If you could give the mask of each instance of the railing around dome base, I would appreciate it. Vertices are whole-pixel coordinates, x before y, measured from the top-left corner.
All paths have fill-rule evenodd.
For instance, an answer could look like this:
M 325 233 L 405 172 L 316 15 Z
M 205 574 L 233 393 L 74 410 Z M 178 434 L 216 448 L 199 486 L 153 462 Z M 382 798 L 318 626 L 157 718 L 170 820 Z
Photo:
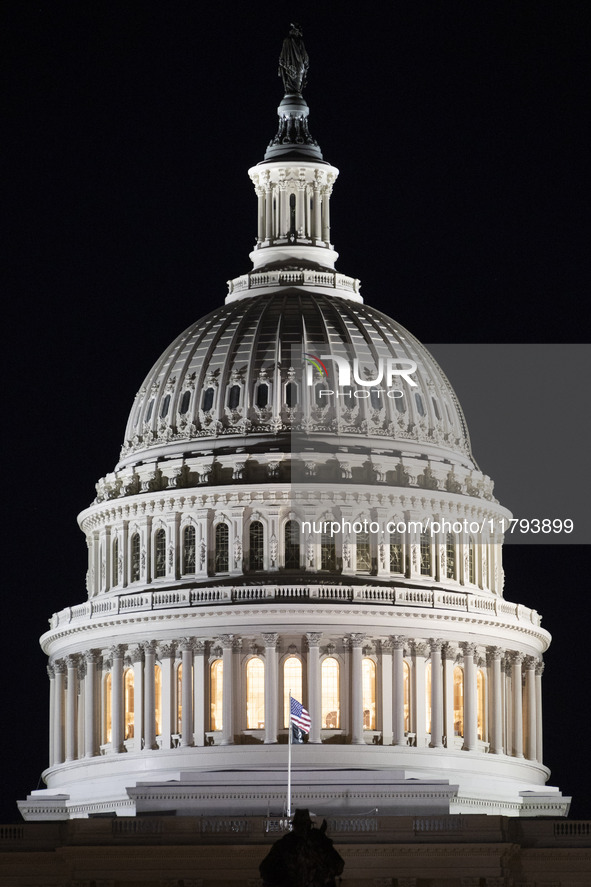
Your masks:
M 438 589 L 397 587 L 296 584 L 270 584 L 264 585 L 174 589 L 111 595 L 61 610 L 50 618 L 50 628 L 55 629 L 64 625 L 98 619 L 123 613 L 224 604 L 245 604 L 259 602 L 319 602 L 372 603 L 397 606 L 463 611 L 511 618 L 537 627 L 541 626 L 541 617 L 536 610 L 489 595 L 462 593 Z
M 360 287 L 360 281 L 331 270 L 318 271 L 312 270 L 279 270 L 275 271 L 253 271 L 228 281 L 228 294 L 234 294 L 244 292 L 255 288 L 285 286 L 301 286 L 328 287 L 332 289 L 339 289 L 358 294 Z

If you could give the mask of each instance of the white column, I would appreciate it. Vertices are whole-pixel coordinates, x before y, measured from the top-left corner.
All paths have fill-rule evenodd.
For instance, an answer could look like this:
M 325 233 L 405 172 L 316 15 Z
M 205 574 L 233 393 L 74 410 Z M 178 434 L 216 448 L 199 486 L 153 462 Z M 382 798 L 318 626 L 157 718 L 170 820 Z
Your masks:
M 155 661 L 156 643 L 153 641 L 143 643 L 144 655 L 144 737 L 144 749 L 149 750 L 157 748 L 155 728 Z
M 67 676 L 66 705 L 66 723 L 65 736 L 66 762 L 74 761 L 76 753 L 76 714 L 77 692 L 77 656 L 66 656 Z
M 273 192 L 269 183 L 265 190 L 265 240 L 270 242 L 274 239 L 273 228 Z
M 504 749 L 503 744 L 503 703 L 502 680 L 501 660 L 504 654 L 500 647 L 492 647 L 489 653 L 490 660 L 492 667 L 492 709 L 491 742 L 490 749 L 492 753 L 499 754 L 503 754 Z
M 443 746 L 443 686 L 442 663 L 442 651 L 443 641 L 436 639 L 430 639 L 431 659 L 431 738 L 430 747 L 439 748 Z
M 263 638 L 265 646 L 265 744 L 272 744 L 277 743 L 278 722 L 277 717 L 279 700 L 278 695 L 277 649 L 278 633 L 264 633 Z
M 176 719 L 173 715 L 174 687 L 174 666 L 175 646 L 173 642 L 166 644 L 159 644 L 159 656 L 162 678 L 162 720 L 161 749 L 170 749 L 172 746 L 172 733 L 176 731 Z
M 364 744 L 363 729 L 363 690 L 362 667 L 362 644 L 365 637 L 364 633 L 352 633 L 349 637 L 350 641 L 351 661 L 351 698 L 352 702 L 351 721 L 351 740 L 352 744 Z
M 537 743 L 536 730 L 537 726 L 536 703 L 536 678 L 535 671 L 537 660 L 531 656 L 525 658 L 525 689 L 527 700 L 527 732 L 526 757 L 530 760 L 535 761 L 537 753 Z
M 454 685 L 453 674 L 457 652 L 450 644 L 446 643 L 442 650 L 444 697 L 444 726 L 445 746 L 452 749 L 455 745 L 454 740 Z
M 234 708 L 233 667 L 233 651 L 234 635 L 222 635 L 221 639 L 223 650 L 223 689 L 222 712 L 222 736 L 221 745 L 227 745 L 234 744 L 234 722 L 233 718 Z
M 47 664 L 47 672 L 49 680 L 49 752 L 48 763 L 50 767 L 54 765 L 54 733 L 55 729 L 54 725 L 55 719 L 55 672 L 53 664 Z
M 314 241 L 321 241 L 321 203 L 322 197 L 320 187 L 320 182 L 317 177 L 314 182 L 313 214 L 313 227 L 312 236 Z
M 55 675 L 54 736 L 54 754 L 55 764 L 63 763 L 64 759 L 64 692 L 66 665 L 63 660 L 58 660 L 53 663 Z
M 308 706 L 311 719 L 311 727 L 309 735 L 309 743 L 317 744 L 321 742 L 321 678 L 319 645 L 321 636 L 321 632 L 306 632 L 308 644 L 307 671 L 308 685 Z
M 330 197 L 332 190 L 331 185 L 325 185 L 322 190 L 322 240 L 328 245 L 330 241 Z
M 477 645 L 463 642 L 461 646 L 464 654 L 464 739 L 463 750 L 472 751 L 477 749 L 477 678 L 474 658 Z
M 304 216 L 305 186 L 305 179 L 300 179 L 297 186 L 296 201 L 296 221 L 295 219 L 296 233 L 299 235 L 304 233 Z
M 110 650 L 110 654 L 112 659 L 111 676 L 111 692 L 112 698 L 111 702 L 112 724 L 112 746 L 113 752 L 118 753 L 124 751 L 123 735 L 123 665 L 124 645 L 114 645 Z
M 184 747 L 192 746 L 194 741 L 193 708 L 193 676 L 192 672 L 193 662 L 193 640 L 184 636 L 180 641 L 181 658 L 182 662 L 181 701 L 182 706 L 181 723 L 181 746 Z
M 203 746 L 205 743 L 205 699 L 207 695 L 205 691 L 205 643 L 197 640 L 194 644 L 193 654 L 194 714 L 194 746 Z
M 425 658 L 427 650 L 427 646 L 425 642 L 411 641 L 410 645 L 413 662 L 412 684 L 412 709 L 414 713 L 414 730 L 416 734 L 416 748 L 424 748 L 426 743 L 426 709 L 425 676 Z
M 265 200 L 264 202 L 265 193 L 264 188 L 257 186 L 256 188 L 256 192 L 258 200 L 257 235 L 257 239 L 259 243 L 263 241 L 264 237 L 265 219 Z
M 382 734 L 382 743 L 384 746 L 392 744 L 393 738 L 393 690 L 392 639 L 385 639 L 380 643 L 381 653 L 381 712 Z
M 515 653 L 513 657 L 512 666 L 513 713 L 513 755 L 519 758 L 523 757 L 523 719 L 522 696 L 522 666 L 525 656 L 521 653 Z
M 142 743 L 144 736 L 144 653 L 142 645 L 138 645 L 130 651 L 134 674 L 134 724 L 133 737 L 134 741 L 133 746 L 134 752 L 140 751 L 143 746 Z
M 85 651 L 86 673 L 84 680 L 84 708 L 85 724 L 84 728 L 85 742 L 85 757 L 89 758 L 95 756 L 97 752 L 96 733 L 96 721 L 95 717 L 96 707 L 96 698 L 95 694 L 96 684 L 96 671 L 97 655 L 94 650 Z
M 405 734 L 404 703 L 404 644 L 405 638 L 401 636 L 394 636 L 392 639 L 393 657 L 393 706 L 394 710 L 393 715 L 393 745 L 407 745 L 407 740 Z
M 543 734 L 542 711 L 542 676 L 544 669 L 544 663 L 540 660 L 538 660 L 535 671 L 536 677 L 536 716 L 537 720 L 536 729 L 536 758 L 539 763 L 543 763 Z

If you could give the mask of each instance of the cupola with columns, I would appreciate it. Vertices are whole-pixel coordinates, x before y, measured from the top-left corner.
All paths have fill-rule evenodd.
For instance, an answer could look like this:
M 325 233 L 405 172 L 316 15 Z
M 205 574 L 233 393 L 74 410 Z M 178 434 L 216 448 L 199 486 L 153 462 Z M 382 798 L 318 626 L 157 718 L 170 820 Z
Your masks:
M 150 370 L 132 405 L 119 464 L 97 484 L 97 499 L 78 517 L 89 551 L 86 598 L 54 614 L 40 644 L 48 657 L 50 715 L 47 785 L 18 804 L 25 819 L 55 819 L 164 810 L 186 813 L 283 812 L 289 691 L 303 702 L 313 722 L 305 742 L 294 748 L 294 804 L 322 813 L 379 809 L 381 813 L 472 812 L 514 815 L 565 815 L 570 800 L 545 785 L 549 772 L 543 763 L 541 680 L 550 637 L 536 611 L 503 599 L 502 532 L 510 515 L 493 497 L 493 482 L 476 466 L 463 413 L 451 385 L 427 349 L 400 324 L 363 303 L 358 280 L 338 273 L 330 235 L 329 196 L 338 171 L 326 162 L 308 127 L 308 107 L 302 95 L 309 62 L 299 26 L 293 25 L 279 58 L 285 93 L 278 109 L 279 128 L 262 161 L 249 171 L 258 199 L 258 226 L 251 271 L 230 282 L 226 302 L 180 335 Z M 350 359 L 355 367 L 349 383 L 337 394 L 337 370 Z M 379 368 L 398 372 L 393 390 L 378 385 Z

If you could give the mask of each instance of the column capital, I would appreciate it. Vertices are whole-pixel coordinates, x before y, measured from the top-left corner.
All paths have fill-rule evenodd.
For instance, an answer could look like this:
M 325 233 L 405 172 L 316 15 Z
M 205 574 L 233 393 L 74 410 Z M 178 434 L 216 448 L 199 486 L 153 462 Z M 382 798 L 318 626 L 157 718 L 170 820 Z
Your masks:
M 129 652 L 132 663 L 136 664 L 144 660 L 144 650 L 142 645 L 139 644 L 134 647 L 130 648 Z
M 517 665 L 521 666 L 526 658 L 524 653 L 519 652 L 514 652 L 511 657 L 512 662 L 516 667 Z
M 431 653 L 436 652 L 441 653 L 443 648 L 444 643 L 442 639 L 438 639 L 430 638 L 428 643 L 431 651 Z
M 541 660 L 537 660 L 537 663 L 535 667 L 535 673 L 540 676 L 543 674 L 545 667 L 545 663 Z
M 53 664 L 49 663 L 46 667 L 48 676 L 51 681 L 55 678 L 55 669 Z
M 491 661 L 502 660 L 504 657 L 504 652 L 503 648 L 496 646 L 487 647 L 487 658 Z
M 193 638 L 187 637 L 180 637 L 178 644 L 178 648 L 181 652 L 194 651 L 195 642 Z
M 116 644 L 109 648 L 109 653 L 112 659 L 123 659 L 124 654 L 125 650 L 125 645 L 121 644 Z
M 165 659 L 174 658 L 176 651 L 176 645 L 173 641 L 169 643 L 162 643 L 158 645 L 158 651 L 160 659 Z
M 449 643 L 444 643 L 442 650 L 442 657 L 446 660 L 455 662 L 457 655 L 457 649 L 453 645 Z
M 407 637 L 399 635 L 397 636 L 392 636 L 391 638 L 392 646 L 394 650 L 400 649 L 404 650 L 405 645 L 407 641 Z
M 308 647 L 318 647 L 322 636 L 322 632 L 306 632 L 306 636 L 308 643 Z
M 271 632 L 272 633 L 263 633 L 262 635 L 264 642 L 266 648 L 270 648 L 275 649 L 277 645 L 279 634 Z
M 426 656 L 428 646 L 426 642 L 412 639 L 409 643 L 412 655 L 417 656 Z
M 151 641 L 146 641 L 141 644 L 145 655 L 154 654 L 156 653 L 157 645 L 156 641 L 150 640 Z
M 58 659 L 53 662 L 53 666 L 55 674 L 66 674 L 66 662 L 62 659 Z
M 77 672 L 79 680 L 83 680 L 86 676 L 87 670 L 86 660 L 84 658 L 80 657 L 77 664 Z
M 524 666 L 526 670 L 535 670 L 538 661 L 536 657 L 530 655 L 526 655 L 524 661 Z
M 361 648 L 364 640 L 366 636 L 364 633 L 351 633 L 349 636 L 349 641 L 352 648 Z
M 87 664 L 97 664 L 99 656 L 99 652 L 95 649 L 91 649 L 85 651 L 83 655 L 85 660 Z
M 195 640 L 193 646 L 194 654 L 198 654 L 203 655 L 206 650 L 206 643 L 201 640 Z
M 222 645 L 223 649 L 232 649 L 234 644 L 235 636 L 232 634 L 226 634 L 222 635 L 221 634 L 219 639 Z
M 464 656 L 469 657 L 474 657 L 476 650 L 477 644 L 470 642 L 461 642 L 460 647 L 462 651 Z
M 77 655 L 73 654 L 74 655 L 68 655 L 65 660 L 66 662 L 66 666 L 68 670 L 73 670 L 77 668 L 79 659 Z
M 387 638 L 379 641 L 379 647 L 382 653 L 391 653 L 393 646 L 393 638 Z

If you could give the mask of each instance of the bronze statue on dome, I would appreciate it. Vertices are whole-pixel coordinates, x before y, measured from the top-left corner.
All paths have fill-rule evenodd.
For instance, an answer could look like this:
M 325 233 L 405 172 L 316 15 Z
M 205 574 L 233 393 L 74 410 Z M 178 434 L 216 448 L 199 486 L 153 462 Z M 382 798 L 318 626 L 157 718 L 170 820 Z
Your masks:
M 306 77 L 309 65 L 309 58 L 302 39 L 302 30 L 300 25 L 292 23 L 290 27 L 289 36 L 284 39 L 279 61 L 279 68 L 278 75 L 282 77 L 285 95 L 302 95 L 302 91 L 307 82 Z

